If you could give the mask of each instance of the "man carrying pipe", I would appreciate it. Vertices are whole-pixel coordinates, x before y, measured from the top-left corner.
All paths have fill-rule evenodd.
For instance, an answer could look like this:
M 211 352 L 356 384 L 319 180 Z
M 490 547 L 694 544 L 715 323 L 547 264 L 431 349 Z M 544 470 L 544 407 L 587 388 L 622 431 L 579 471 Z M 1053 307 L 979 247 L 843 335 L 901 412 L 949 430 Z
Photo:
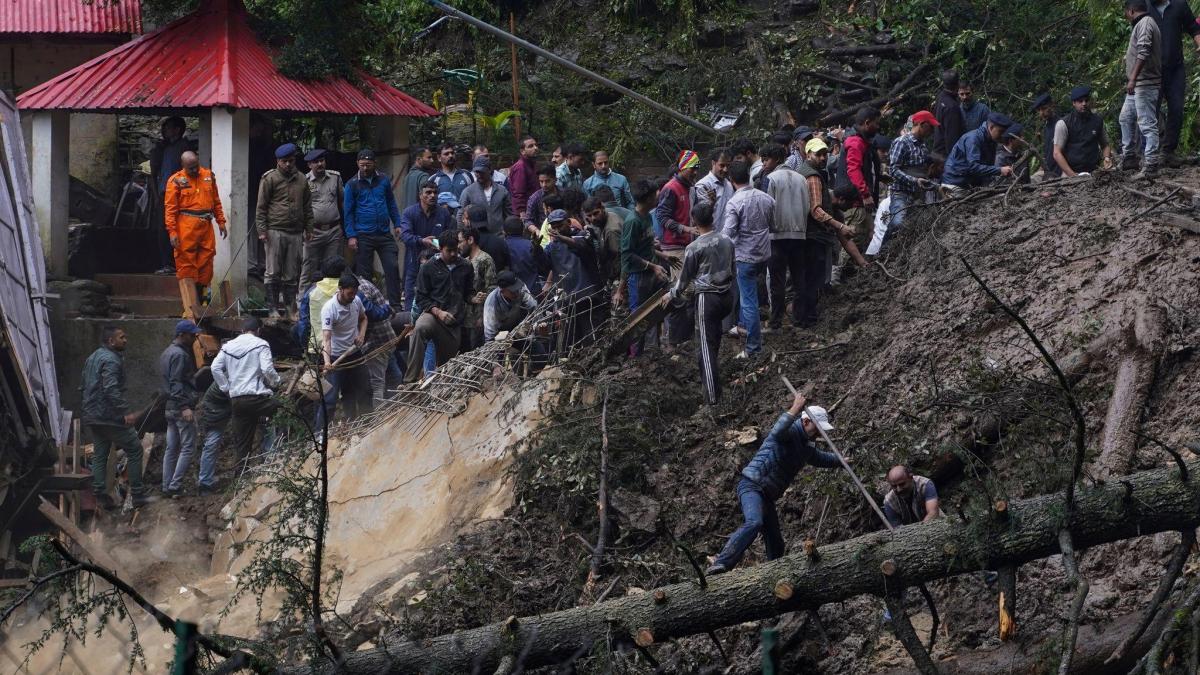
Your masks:
M 742 471 L 736 489 L 745 521 L 729 538 L 723 550 L 713 559 L 706 573 L 711 575 L 724 573 L 735 567 L 761 532 L 764 539 L 767 561 L 779 558 L 786 552 L 775 503 L 805 464 L 834 470 L 843 464 L 836 454 L 819 450 L 813 440 L 819 432 L 833 430 L 826 409 L 818 406 L 806 407 L 806 396 L 795 392 L 790 408 L 781 414 L 757 453 Z

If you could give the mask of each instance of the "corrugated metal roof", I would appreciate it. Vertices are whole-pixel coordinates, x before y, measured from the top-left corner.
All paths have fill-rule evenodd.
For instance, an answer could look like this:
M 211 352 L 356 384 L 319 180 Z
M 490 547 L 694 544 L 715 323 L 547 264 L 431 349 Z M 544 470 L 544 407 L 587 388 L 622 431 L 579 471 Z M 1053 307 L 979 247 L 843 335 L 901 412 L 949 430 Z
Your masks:
M 21 110 L 126 111 L 183 110 L 219 106 L 283 112 L 425 117 L 439 114 L 435 109 L 365 73 L 358 85 L 343 79 L 300 81 L 285 77 L 276 71 L 269 51 L 253 33 L 240 0 L 214 0 L 208 6 L 158 30 L 131 41 L 27 91 L 17 98 Z
M 0 0 L 0 33 L 83 34 L 140 34 L 142 30 L 140 0 L 95 0 L 86 3 L 82 0 Z

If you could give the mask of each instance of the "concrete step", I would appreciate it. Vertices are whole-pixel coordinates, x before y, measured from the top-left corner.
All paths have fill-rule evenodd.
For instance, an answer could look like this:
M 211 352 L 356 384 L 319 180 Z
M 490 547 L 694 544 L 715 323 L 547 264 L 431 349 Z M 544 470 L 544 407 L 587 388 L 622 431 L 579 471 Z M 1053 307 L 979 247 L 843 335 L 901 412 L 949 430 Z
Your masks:
M 115 295 L 110 297 L 110 301 L 113 306 L 113 313 L 129 314 L 150 317 L 178 317 L 182 315 L 182 304 L 179 296 Z M 120 305 L 119 310 L 115 305 Z
M 179 290 L 178 279 L 173 275 L 135 274 L 96 274 L 94 280 L 109 286 L 115 302 L 115 296 L 126 297 L 130 296 L 147 297 L 178 297 Z

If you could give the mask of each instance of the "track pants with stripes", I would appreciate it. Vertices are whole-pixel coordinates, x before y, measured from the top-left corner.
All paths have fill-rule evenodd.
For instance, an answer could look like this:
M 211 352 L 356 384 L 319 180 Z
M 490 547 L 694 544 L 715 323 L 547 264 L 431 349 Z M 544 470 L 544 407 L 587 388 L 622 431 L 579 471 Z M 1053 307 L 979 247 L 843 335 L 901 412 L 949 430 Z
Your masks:
M 697 349 L 700 373 L 707 403 L 712 405 L 720 401 L 721 389 L 719 377 L 719 349 L 723 331 L 723 320 L 732 312 L 735 305 L 735 292 L 732 287 L 723 292 L 717 293 L 697 293 L 695 303 L 696 326 L 698 331 Z

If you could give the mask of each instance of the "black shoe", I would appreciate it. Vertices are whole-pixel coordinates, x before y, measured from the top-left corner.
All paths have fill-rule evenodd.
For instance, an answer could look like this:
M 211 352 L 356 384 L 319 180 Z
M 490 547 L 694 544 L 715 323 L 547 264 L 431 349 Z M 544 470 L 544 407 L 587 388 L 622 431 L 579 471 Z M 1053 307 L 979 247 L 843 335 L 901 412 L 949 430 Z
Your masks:
M 181 490 L 177 489 L 165 489 L 161 491 L 164 498 L 175 499 L 179 498 L 181 495 Z
M 197 494 L 200 496 L 208 496 L 219 492 L 219 485 L 206 486 L 202 485 L 198 487 Z
M 117 508 L 117 504 L 108 493 L 98 493 L 94 495 L 98 506 L 105 511 L 111 511 Z
M 143 495 L 141 496 L 134 496 L 132 499 L 132 506 L 135 508 L 140 508 L 158 501 L 158 497 L 147 495 Z
M 712 576 L 722 574 L 728 572 L 728 570 L 725 565 L 718 563 L 714 563 L 707 568 L 706 572 L 706 576 Z

